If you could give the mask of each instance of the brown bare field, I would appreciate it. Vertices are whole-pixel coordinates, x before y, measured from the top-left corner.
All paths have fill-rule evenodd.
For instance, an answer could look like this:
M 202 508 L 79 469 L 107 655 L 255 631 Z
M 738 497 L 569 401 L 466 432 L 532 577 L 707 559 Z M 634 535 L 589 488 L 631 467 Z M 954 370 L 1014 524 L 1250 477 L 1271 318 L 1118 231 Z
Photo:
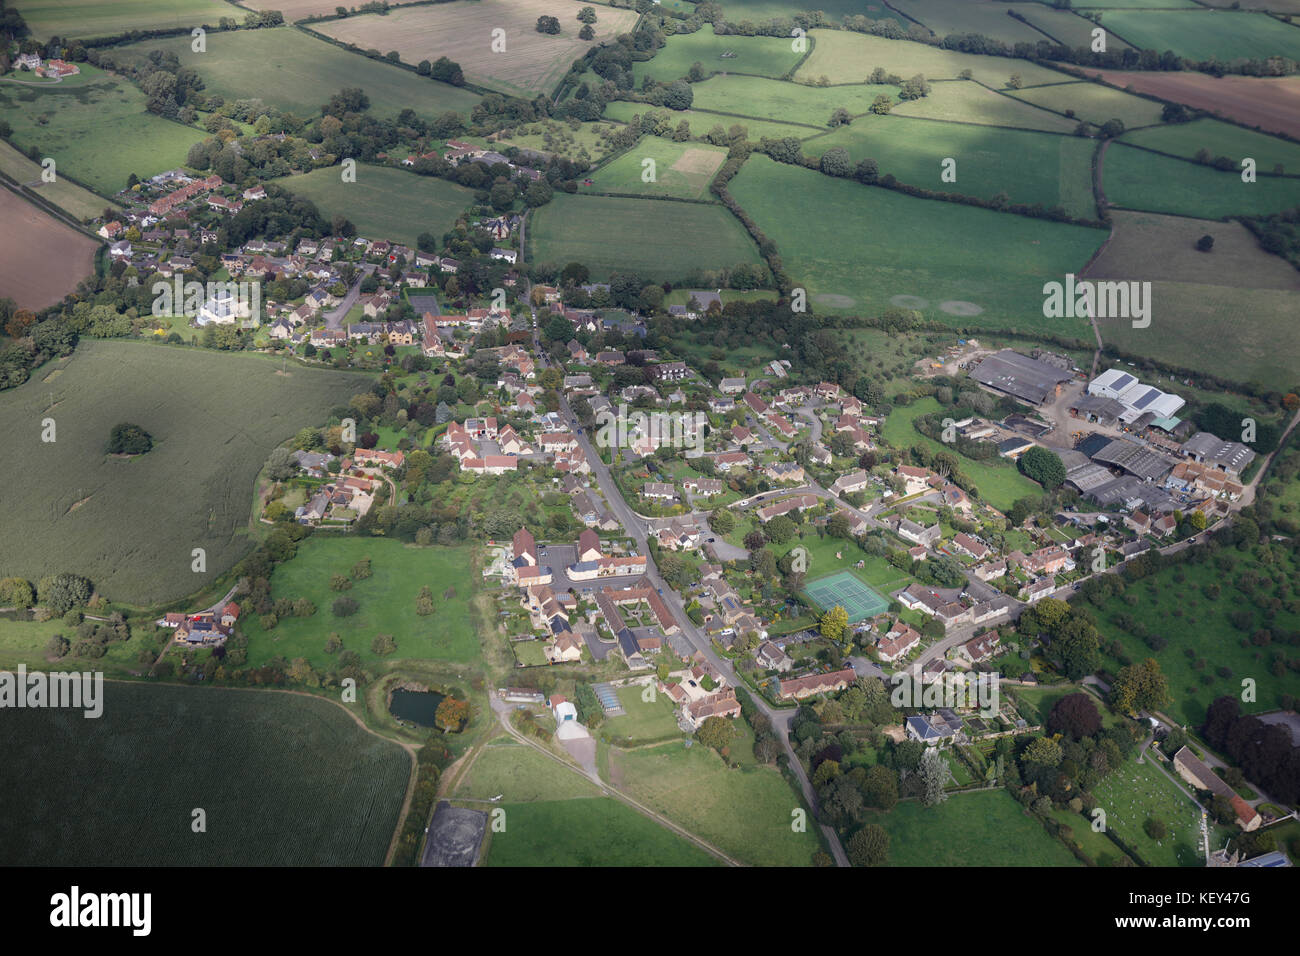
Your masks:
M 577 38 L 582 25 L 575 17 L 585 4 L 572 0 L 458 0 L 450 3 L 397 9 L 384 16 L 369 14 L 315 25 L 313 29 L 343 42 L 386 53 L 396 49 L 404 63 L 413 64 L 446 56 L 460 64 L 467 82 L 517 95 L 530 96 L 553 90 L 571 64 L 593 45 L 630 29 L 638 17 L 635 11 L 596 6 L 595 40 L 588 42 Z M 554 36 L 537 33 L 536 20 L 543 14 L 558 17 L 562 33 Z M 498 53 L 492 50 L 494 30 L 504 30 L 505 49 Z
M 334 14 L 338 6 L 342 5 L 351 8 L 358 5 L 352 0 L 342 3 L 338 0 L 243 0 L 241 5 L 256 10 L 279 10 L 287 22 L 294 22 L 308 17 Z M 390 7 L 406 4 L 415 0 L 389 0 Z
M 0 234 L 0 261 L 5 265 L 0 271 L 0 297 L 10 297 L 21 307 L 36 310 L 52 305 L 74 289 L 77 283 L 92 272 L 94 255 L 100 243 L 69 227 L 7 189 L 0 189 L 0 218 L 7 226 Z
M 1132 72 L 1086 69 L 1088 76 L 1099 76 L 1106 82 L 1122 89 L 1131 85 L 1135 91 L 1215 113 L 1227 120 L 1300 139 L 1300 77 L 1261 78 L 1238 76 L 1215 77 L 1195 72 Z

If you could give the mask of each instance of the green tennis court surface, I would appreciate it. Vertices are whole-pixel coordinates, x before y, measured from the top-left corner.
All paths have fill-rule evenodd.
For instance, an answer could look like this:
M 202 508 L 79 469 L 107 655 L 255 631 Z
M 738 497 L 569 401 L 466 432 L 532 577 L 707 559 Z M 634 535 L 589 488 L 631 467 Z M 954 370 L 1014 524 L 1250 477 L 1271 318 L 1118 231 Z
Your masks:
M 857 623 L 880 614 L 888 608 L 888 601 L 864 583 L 850 571 L 844 570 L 822 577 L 806 584 L 805 593 L 823 612 L 837 605 L 846 609 L 849 624 Z

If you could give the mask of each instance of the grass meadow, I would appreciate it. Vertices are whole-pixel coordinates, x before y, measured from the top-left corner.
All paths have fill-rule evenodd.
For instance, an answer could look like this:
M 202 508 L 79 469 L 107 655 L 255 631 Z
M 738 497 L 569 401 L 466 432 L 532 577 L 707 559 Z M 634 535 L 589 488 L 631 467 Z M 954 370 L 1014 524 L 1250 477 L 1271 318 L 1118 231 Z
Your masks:
M 106 197 L 124 188 L 131 172 L 142 178 L 184 164 L 190 145 L 206 137 L 202 130 L 171 121 L 145 111 L 145 94 L 128 81 L 82 63 L 82 76 L 46 88 L 0 84 L 0 112 L 14 129 L 10 141 L 24 151 L 31 147 L 56 161 L 56 170 L 62 170 Z
M 728 115 L 826 127 L 834 110 L 841 107 L 854 116 L 866 114 L 877 96 L 886 95 L 895 101 L 898 89 L 892 86 L 863 84 L 828 88 L 821 88 L 759 77 L 727 75 L 714 77 L 692 86 L 694 108 Z
M 600 726 L 600 734 L 616 744 L 634 746 L 639 742 L 658 741 L 681 733 L 675 717 L 675 708 L 667 695 L 657 694 L 653 702 L 642 699 L 643 688 L 638 686 L 618 688 L 617 696 L 626 713 L 620 716 L 606 717 Z
M 1013 202 L 1063 207 L 1069 214 L 1086 219 L 1097 216 L 1091 181 L 1091 159 L 1096 144 L 1088 139 L 1019 130 L 997 130 L 972 125 L 911 120 L 893 116 L 866 116 L 823 136 L 804 142 L 803 153 L 818 156 L 834 146 L 845 147 L 854 163 L 867 157 L 878 161 L 881 174 L 893 174 L 899 181 L 924 188 L 990 199 L 1004 192 Z M 956 159 L 956 182 L 946 183 L 941 180 L 943 159 Z
M 1077 122 L 1041 108 L 1036 107 L 976 83 L 967 81 L 943 81 L 933 83 L 930 95 L 920 99 L 896 104 L 892 111 L 892 115 L 998 127 L 1006 127 L 1069 134 L 1077 127 Z
M 887 830 L 891 838 L 888 862 L 893 867 L 1014 867 L 1072 866 L 1080 864 L 1061 843 L 1047 833 L 1041 824 L 1026 812 L 1007 791 L 1000 787 L 993 790 L 954 794 L 938 806 L 926 808 L 917 800 L 902 801 L 887 813 L 868 813 L 865 822 L 879 824 Z
M 391 239 L 415 247 L 418 235 L 427 232 L 440 236 L 451 228 L 457 219 L 473 201 L 473 191 L 440 178 L 418 175 L 395 168 L 358 164 L 355 182 L 343 183 L 339 166 L 327 167 L 277 180 L 278 184 L 298 196 L 312 201 L 327 220 L 340 213 L 352 221 L 360 234 Z
M 659 82 L 670 82 L 686 76 L 694 62 L 700 62 L 706 74 L 716 72 L 781 77 L 794 68 L 804 54 L 794 52 L 791 40 L 773 37 L 715 36 L 710 25 L 696 32 L 669 37 L 665 46 L 650 60 L 633 64 L 635 85 L 639 89 L 647 76 Z M 734 53 L 736 56 L 722 57 L 723 53 Z
M 1136 49 L 1171 50 L 1180 56 L 1196 61 L 1215 59 L 1225 62 L 1238 58 L 1267 58 L 1271 56 L 1300 57 L 1300 29 L 1258 12 L 1223 10 L 1183 10 L 1171 12 L 1144 9 L 1106 10 L 1102 22 Z
M 1008 95 L 1016 99 L 1063 114 L 1072 111 L 1074 120 L 1083 120 L 1100 125 L 1112 119 L 1120 119 L 1127 128 L 1149 126 L 1161 123 L 1162 104 L 1096 83 L 1079 81 L 1012 91 Z
M 115 204 L 65 178 L 61 178 L 52 183 L 41 182 L 41 166 L 5 142 L 0 142 L 0 172 L 10 177 L 18 183 L 26 186 L 39 197 L 59 207 L 76 219 L 84 222 L 97 217 L 108 207 L 116 208 Z
M 796 78 L 815 80 L 824 74 L 832 84 L 863 83 L 876 66 L 906 78 L 920 72 L 928 79 L 956 79 L 962 70 L 969 69 L 977 82 L 996 89 L 1005 88 L 1011 75 L 1019 72 L 1025 86 L 1058 82 L 1070 78 L 1067 74 L 1018 59 L 956 52 L 910 41 L 903 41 L 844 31 L 811 30 L 808 35 L 814 42 L 812 52 L 796 73 Z
M 341 707 L 322 699 L 284 693 L 108 682 L 104 686 L 104 709 L 101 718 L 87 721 L 78 710 L 22 709 L 6 713 L 6 733 L 0 737 L 0 758 L 6 767 L 22 767 L 23 786 L 0 788 L 0 815 L 25 825 L 7 827 L 0 859 L 5 865 L 55 866 L 381 866 L 399 817 L 411 769 L 410 757 L 396 744 L 365 732 Z M 190 829 L 194 807 L 206 811 L 206 833 L 196 834 Z
M 617 193 L 629 193 L 655 197 L 670 197 L 684 199 L 711 199 L 708 188 L 714 174 L 726 159 L 727 151 L 721 148 L 695 143 L 677 143 L 660 137 L 645 135 L 631 148 L 598 170 L 592 177 L 595 189 Z M 644 182 L 646 159 L 653 160 L 654 182 Z
M 907 17 L 920 22 L 940 37 L 955 33 L 978 33 L 1001 41 L 1009 46 L 1023 42 L 1034 43 L 1047 38 L 1030 26 L 1007 15 L 1009 9 L 1018 9 L 1019 5 L 1012 6 L 1004 3 L 970 3 L 963 0 L 891 0 L 891 6 Z
M 716 752 L 697 743 L 688 749 L 681 742 L 630 751 L 611 750 L 608 756 L 610 782 L 745 864 L 761 866 L 807 866 L 820 845 L 811 821 L 807 832 L 798 833 L 791 831 L 792 811 L 803 806 L 799 797 L 775 767 L 756 765 L 750 752 L 753 737 L 747 732 L 731 746 L 733 758 L 741 762 L 740 768 L 728 768 Z
M 407 107 L 429 120 L 449 111 L 468 113 L 481 97 L 471 91 L 441 83 L 396 66 L 348 52 L 296 29 L 282 28 L 209 34 L 206 53 L 194 53 L 189 36 L 150 40 L 112 49 L 112 56 L 126 62 L 142 59 L 155 49 L 175 53 L 182 65 L 195 70 L 205 82 L 205 93 L 222 95 L 226 100 L 258 99 L 304 118 L 318 115 L 329 97 L 344 87 L 360 87 L 371 100 L 370 113 L 390 119 Z
M 670 111 L 675 126 L 683 120 L 687 122 L 692 135 L 703 135 L 716 125 L 727 131 L 738 125 L 745 129 L 749 140 L 757 142 L 764 136 L 771 138 L 781 138 L 789 136 L 802 139 L 816 134 L 821 131 L 808 125 L 798 125 L 730 116 L 698 110 Z M 603 115 L 609 119 L 629 123 L 634 116 L 642 115 L 652 111 L 662 113 L 667 111 L 632 102 L 614 101 L 608 103 Z
M 1103 160 L 1103 182 L 1106 199 L 1120 207 L 1209 219 L 1240 215 L 1253 216 L 1285 211 L 1300 204 L 1300 178 L 1259 175 L 1254 183 L 1243 182 L 1239 171 L 1221 171 L 1184 160 L 1156 154 L 1119 143 L 1110 145 Z
M 1086 322 L 1070 328 L 1042 316 L 1042 282 L 1079 269 L 1106 237 L 1102 230 L 1051 222 L 934 200 L 925 200 L 786 165 L 757 155 L 752 155 L 729 185 L 729 192 L 778 246 L 791 279 L 809 290 L 810 300 L 820 308 L 869 314 L 891 308 L 891 299 L 906 296 L 924 298 L 923 315 L 960 327 L 1047 329 L 1066 335 L 1085 335 Z
M 1273 172 L 1276 165 L 1281 165 L 1285 174 L 1300 175 L 1300 144 L 1207 117 L 1180 124 L 1168 124 L 1155 129 L 1137 130 L 1124 134 L 1121 142 L 1192 160 L 1200 149 L 1207 149 L 1212 157 L 1229 156 L 1240 169 L 1240 160 L 1246 157 L 1254 158 L 1259 172 Z
M 223 16 L 242 20 L 242 14 L 219 0 L 21 0 L 11 5 L 18 8 L 33 35 L 43 39 L 52 36 L 67 38 L 88 38 L 114 36 L 134 30 L 152 30 L 207 25 L 215 27 Z
M 388 539 L 319 533 L 302 543 L 295 558 L 277 568 L 271 580 L 273 597 L 308 598 L 319 608 L 311 618 L 284 618 L 270 631 L 253 615 L 242 626 L 249 639 L 249 665 L 260 666 L 276 656 L 307 658 L 316 667 L 330 667 L 331 659 L 323 648 L 329 633 L 338 633 L 345 649 L 356 651 L 367 664 L 384 660 L 371 652 L 371 643 L 378 634 L 392 635 L 398 647 L 392 658 L 468 662 L 479 657 L 479 644 L 469 606 L 476 587 L 471 547 L 417 547 Z M 357 581 L 344 593 L 329 588 L 333 575 L 348 575 L 353 565 L 369 556 L 374 572 L 370 578 Z M 356 600 L 359 610 L 347 618 L 334 616 L 330 606 L 342 595 Z M 426 585 L 434 596 L 434 614 L 422 618 L 416 612 L 417 596 Z
M 556 195 L 552 202 L 536 210 L 529 234 L 530 251 L 534 262 L 562 264 L 578 260 L 589 266 L 593 280 L 605 279 L 613 272 L 633 272 L 649 280 L 679 280 L 697 269 L 715 269 L 759 261 L 758 250 L 740 222 L 721 205 L 613 197 Z
M 248 529 L 254 480 L 272 448 L 305 426 L 326 422 L 332 409 L 366 387 L 370 379 L 360 375 L 297 367 L 282 375 L 280 363 L 260 357 L 121 341 L 83 340 L 72 357 L 41 367 L 25 385 L 0 394 L 0 436 L 11 452 L 0 463 L 8 507 L 0 536 L 0 570 L 32 579 L 65 570 L 88 576 L 109 599 L 138 605 L 172 601 L 201 589 L 241 558 L 253 545 Z M 110 458 L 102 452 L 112 426 L 122 422 L 137 423 L 153 436 L 154 448 L 146 455 L 131 459 Z M 192 548 L 206 549 L 206 573 L 192 572 Z M 41 421 L 54 418 L 56 442 L 41 442 Z

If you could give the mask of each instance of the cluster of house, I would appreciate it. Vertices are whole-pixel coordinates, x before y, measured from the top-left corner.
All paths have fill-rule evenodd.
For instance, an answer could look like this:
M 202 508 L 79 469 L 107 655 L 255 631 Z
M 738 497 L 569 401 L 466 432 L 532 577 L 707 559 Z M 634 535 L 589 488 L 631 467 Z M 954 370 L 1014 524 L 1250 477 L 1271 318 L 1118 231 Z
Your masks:
M 193 646 L 213 646 L 223 644 L 233 631 L 240 615 L 240 606 L 234 601 L 228 603 L 218 611 L 205 611 L 192 614 L 168 613 L 156 621 L 157 626 L 175 629 L 175 643 Z
M 702 653 L 697 651 L 688 662 L 690 666 L 681 670 L 670 672 L 666 679 L 659 681 L 658 690 L 666 695 L 678 708 L 679 721 L 687 730 L 697 730 L 710 716 L 733 718 L 740 715 L 741 707 L 734 688 L 730 687 L 725 677 L 707 661 Z
M 915 583 L 896 593 L 895 598 L 906 608 L 916 610 L 941 622 L 946 627 L 985 624 L 997 618 L 1006 612 L 1006 607 L 994 601 L 973 601 L 965 597 L 947 594 L 920 583 Z
M 702 609 L 705 632 L 729 648 L 737 637 L 752 632 L 763 638 L 767 638 L 767 630 L 727 580 L 721 564 L 707 564 L 702 567 L 702 576 L 695 593 L 695 599 Z
M 38 53 L 24 53 L 17 57 L 14 64 L 16 69 L 33 72 L 38 76 L 59 79 L 68 76 L 80 74 L 80 69 L 76 64 L 70 63 L 58 58 L 42 59 Z
M 300 524 L 318 525 L 324 522 L 332 524 L 349 524 L 369 512 L 374 503 L 376 490 L 381 483 L 384 469 L 401 469 L 405 460 L 405 453 L 356 448 L 351 457 L 342 459 L 337 474 L 330 473 L 329 465 L 335 456 L 323 453 L 297 452 L 295 456 L 302 470 L 313 477 L 328 477 L 329 481 L 317 487 L 309 500 L 295 509 L 294 517 Z
M 576 436 L 561 425 L 562 420 L 551 413 L 535 414 L 532 421 L 540 429 L 530 441 L 521 436 L 511 424 L 499 425 L 496 416 L 466 420 L 462 423 L 452 421 L 439 440 L 457 460 L 460 470 L 476 474 L 497 475 L 516 472 L 522 460 L 546 462 L 565 475 L 591 473 L 591 467 Z

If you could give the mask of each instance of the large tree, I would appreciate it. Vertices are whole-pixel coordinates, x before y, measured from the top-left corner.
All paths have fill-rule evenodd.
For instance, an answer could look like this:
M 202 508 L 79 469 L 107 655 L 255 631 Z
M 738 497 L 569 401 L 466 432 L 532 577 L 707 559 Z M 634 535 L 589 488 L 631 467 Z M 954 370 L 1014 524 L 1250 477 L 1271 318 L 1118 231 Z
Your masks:
M 1065 481 L 1066 470 L 1059 456 L 1054 452 L 1041 446 L 1034 446 L 1024 453 L 1018 461 L 1018 466 L 1022 473 L 1036 481 L 1049 491 L 1058 487 Z
M 890 844 L 890 836 L 882 826 L 875 824 L 868 824 L 853 835 L 846 844 L 846 853 L 853 866 L 881 866 L 887 861 Z

